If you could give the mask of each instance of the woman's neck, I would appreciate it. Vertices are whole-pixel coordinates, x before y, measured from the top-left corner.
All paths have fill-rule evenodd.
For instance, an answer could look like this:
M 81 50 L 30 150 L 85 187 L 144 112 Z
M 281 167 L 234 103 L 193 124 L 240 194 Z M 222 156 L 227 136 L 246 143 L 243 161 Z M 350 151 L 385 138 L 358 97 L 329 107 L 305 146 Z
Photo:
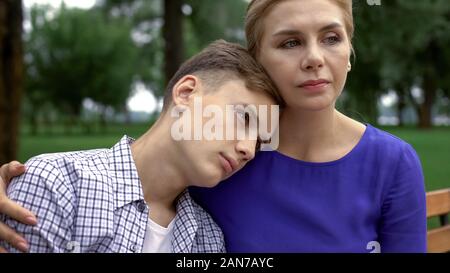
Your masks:
M 305 111 L 287 108 L 283 112 L 280 119 L 280 143 L 278 151 L 282 153 L 304 161 L 315 162 L 326 162 L 336 160 L 342 157 L 350 151 L 359 141 L 365 129 L 364 125 L 349 118 L 332 108 L 319 111 Z

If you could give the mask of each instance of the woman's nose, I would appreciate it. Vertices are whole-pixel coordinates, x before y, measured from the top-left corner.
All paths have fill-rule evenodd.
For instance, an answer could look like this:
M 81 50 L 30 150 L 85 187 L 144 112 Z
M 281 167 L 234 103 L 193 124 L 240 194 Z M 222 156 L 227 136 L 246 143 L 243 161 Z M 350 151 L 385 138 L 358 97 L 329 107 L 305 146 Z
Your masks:
M 320 70 L 323 66 L 324 64 L 323 57 L 317 45 L 311 45 L 305 50 L 307 50 L 301 65 L 302 69 L 306 71 L 315 71 Z

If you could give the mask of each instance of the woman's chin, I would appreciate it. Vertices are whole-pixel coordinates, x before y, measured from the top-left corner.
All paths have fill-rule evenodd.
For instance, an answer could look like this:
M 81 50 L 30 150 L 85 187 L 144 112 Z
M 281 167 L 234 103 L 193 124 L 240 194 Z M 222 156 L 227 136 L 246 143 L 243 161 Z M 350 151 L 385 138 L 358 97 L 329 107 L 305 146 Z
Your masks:
M 333 104 L 330 102 L 313 102 L 309 103 L 301 103 L 294 105 L 288 107 L 293 108 L 302 111 L 314 112 L 318 112 L 332 108 L 334 108 L 334 104 Z

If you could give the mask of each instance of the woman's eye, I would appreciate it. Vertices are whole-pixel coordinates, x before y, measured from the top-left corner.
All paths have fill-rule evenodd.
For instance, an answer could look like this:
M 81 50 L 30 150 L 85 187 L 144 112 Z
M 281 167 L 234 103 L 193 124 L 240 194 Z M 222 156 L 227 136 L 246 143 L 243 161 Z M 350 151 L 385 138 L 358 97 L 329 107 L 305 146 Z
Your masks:
M 282 45 L 283 48 L 293 48 L 300 45 L 300 42 L 297 40 L 289 40 L 284 43 Z
M 324 40 L 326 44 L 333 45 L 338 43 L 342 40 L 338 37 L 340 36 L 333 35 L 335 36 L 330 36 L 325 38 Z

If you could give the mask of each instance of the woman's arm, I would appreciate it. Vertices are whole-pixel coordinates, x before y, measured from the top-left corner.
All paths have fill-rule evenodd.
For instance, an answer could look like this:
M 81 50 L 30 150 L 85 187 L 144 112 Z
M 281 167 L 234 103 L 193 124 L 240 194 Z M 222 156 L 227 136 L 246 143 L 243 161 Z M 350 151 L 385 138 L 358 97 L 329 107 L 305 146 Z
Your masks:
M 6 194 L 6 190 L 10 181 L 13 177 L 21 175 L 25 172 L 25 166 L 17 161 L 13 161 L 7 164 L 3 164 L 0 168 L 0 214 L 4 214 L 22 223 L 30 225 L 36 225 L 37 221 L 35 215 L 31 212 L 9 199 Z M 15 248 L 25 252 L 28 251 L 28 244 L 26 240 L 16 232 L 5 224 L 0 221 L 0 242 L 5 241 Z M 0 253 L 6 252 L 6 250 L 0 246 Z
M 422 169 L 419 158 L 413 148 L 409 145 L 405 145 L 399 159 L 396 173 L 393 178 L 384 200 L 382 207 L 382 216 L 379 231 L 381 252 L 427 252 L 427 243 L 426 239 L 427 233 L 426 210 L 426 202 L 424 180 Z
M 39 221 L 35 226 L 25 224 L 4 214 L 0 214 L 0 221 L 14 230 L 19 232 L 27 239 L 30 252 L 57 253 L 62 253 L 70 251 L 71 227 L 74 209 L 70 202 L 73 200 L 73 192 L 71 184 L 66 183 L 59 166 L 54 162 L 37 157 L 29 160 L 27 163 L 27 170 L 24 174 L 14 178 L 9 185 L 7 192 L 11 202 L 16 202 L 20 205 L 30 210 L 35 212 Z M 0 242 L 0 245 L 5 249 L 12 252 L 18 252 L 12 245 L 5 242 Z

